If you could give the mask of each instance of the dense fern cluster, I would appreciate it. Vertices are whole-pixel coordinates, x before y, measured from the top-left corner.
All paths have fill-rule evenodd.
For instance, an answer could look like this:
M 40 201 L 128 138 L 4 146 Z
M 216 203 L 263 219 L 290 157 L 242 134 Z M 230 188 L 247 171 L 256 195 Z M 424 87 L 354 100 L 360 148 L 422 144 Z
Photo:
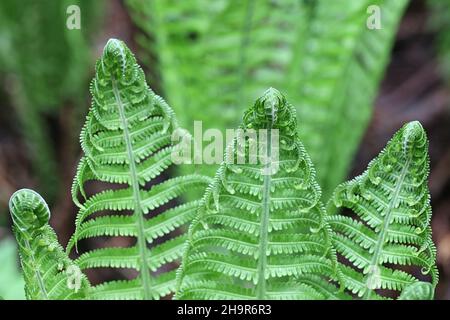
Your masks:
M 75 232 L 64 253 L 48 223 L 49 210 L 42 198 L 31 190 L 20 190 L 11 197 L 11 212 L 25 276 L 27 297 L 33 299 L 158 299 L 174 293 L 177 299 L 376 299 L 396 297 L 400 299 L 431 299 L 438 277 L 430 226 L 431 211 L 427 181 L 429 168 L 428 143 L 425 132 L 417 121 L 406 124 L 362 175 L 337 187 L 327 209 L 322 202 L 321 190 L 316 180 L 315 170 L 297 129 L 296 111 L 280 92 L 271 87 L 244 114 L 242 123 L 213 179 L 196 174 L 166 178 L 165 173 L 172 164 L 172 153 L 177 146 L 172 144 L 172 134 L 179 128 L 173 110 L 147 87 L 143 72 L 130 51 L 121 40 L 110 39 L 96 65 L 96 74 L 91 86 L 92 104 L 81 134 L 82 157 L 73 183 L 72 196 L 79 209 Z M 94 268 L 133 269 L 124 280 L 108 281 L 92 287 L 83 274 L 77 290 L 70 284 L 68 269 L 77 266 L 83 270 Z M 203 198 L 187 201 L 183 196 L 193 188 L 204 192 Z M 81 254 L 74 262 L 67 257 L 74 247 L 80 249 Z M 352 209 L 354 217 L 336 213 L 336 207 Z M 83 249 L 95 237 L 97 249 Z M 119 242 L 113 240 L 118 237 L 126 238 Z
M 105 283 L 94 288 L 91 297 L 135 299 L 159 298 L 168 294 L 174 289 L 174 271 L 161 273 L 157 277 L 153 273 L 163 267 L 165 271 L 170 263 L 180 257 L 185 238 L 181 236 L 155 244 L 156 240 L 163 237 L 189 222 L 194 214 L 197 201 L 188 202 L 147 219 L 145 217 L 181 195 L 189 189 L 205 187 L 209 179 L 198 175 L 184 176 L 161 181 L 161 175 L 171 164 L 171 132 L 178 127 L 172 111 L 165 102 L 147 87 L 144 75 L 128 48 L 121 41 L 112 39 L 106 45 L 102 57 L 96 64 L 96 75 L 91 86 L 93 101 L 84 127 L 81 134 L 81 144 L 85 155 L 80 162 L 72 190 L 74 201 L 80 208 L 76 221 L 76 230 L 68 246 L 68 251 L 82 239 L 104 236 L 124 236 L 136 238 L 136 245 L 124 248 L 112 247 L 106 243 L 105 247 L 84 253 L 76 261 L 82 269 L 106 267 L 136 269 L 139 273 L 139 277 L 130 281 L 116 281 Z M 86 182 L 93 180 L 101 181 L 109 184 L 104 190 L 88 196 L 83 188 Z M 83 197 L 83 201 L 79 201 L 79 192 Z M 130 215 L 126 214 L 130 209 L 134 213 Z M 112 214 L 98 214 L 106 211 Z M 151 182 L 150 188 L 145 187 Z

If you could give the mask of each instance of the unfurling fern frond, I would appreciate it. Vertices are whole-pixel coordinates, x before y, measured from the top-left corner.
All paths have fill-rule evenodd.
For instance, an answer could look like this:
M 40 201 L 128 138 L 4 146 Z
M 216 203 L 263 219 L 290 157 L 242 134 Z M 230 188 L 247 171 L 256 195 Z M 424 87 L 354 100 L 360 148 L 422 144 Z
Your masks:
M 40 195 L 30 189 L 21 189 L 12 195 L 10 202 L 10 210 L 14 225 L 13 229 L 18 243 L 25 284 L 25 291 L 27 299 L 81 299 L 85 298 L 89 288 L 89 283 L 74 262 L 70 260 L 59 243 L 53 230 L 48 224 L 50 212 L 46 203 Z
M 327 220 L 333 230 L 333 243 L 338 253 L 351 263 L 352 267 L 342 265 L 345 287 L 358 296 L 367 299 L 376 299 L 381 297 L 384 289 L 401 292 L 421 279 L 413 267 L 419 267 L 423 274 L 429 274 L 433 288 L 438 280 L 438 273 L 435 264 L 435 247 L 432 241 L 430 224 L 431 213 L 430 198 L 427 182 L 429 170 L 428 141 L 424 130 L 419 122 L 410 122 L 397 132 L 380 155 L 369 164 L 367 171 L 356 178 L 339 186 L 336 190 L 330 204 L 342 208 L 349 208 L 356 214 L 356 218 L 340 215 L 328 216 Z
M 74 201 L 80 208 L 76 221 L 76 230 L 68 246 L 69 252 L 79 240 L 95 237 L 127 236 L 136 238 L 136 245 L 129 247 L 107 247 L 85 252 L 76 260 L 82 269 L 107 267 L 114 268 L 130 268 L 139 271 L 139 276 L 133 280 L 107 282 L 93 288 L 92 298 L 121 299 L 142 299 L 159 298 L 170 294 L 174 289 L 175 271 L 168 271 L 171 263 L 181 256 L 185 235 L 165 241 L 168 234 L 189 222 L 193 218 L 198 202 L 192 201 L 157 214 L 155 210 L 161 212 L 162 206 L 179 197 L 188 189 L 205 188 L 211 179 L 197 175 L 182 176 L 162 181 L 161 175 L 172 163 L 171 155 L 172 151 L 171 136 L 177 125 L 173 112 L 167 104 L 150 90 L 145 81 L 144 74 L 130 51 L 123 42 L 111 38 L 105 46 L 103 55 L 96 65 L 96 74 L 91 87 L 93 102 L 81 135 L 81 144 L 85 155 L 80 162 L 73 186 L 72 192 Z M 84 190 L 87 181 L 101 181 L 107 185 L 103 191 L 90 195 Z M 79 198 L 80 193 L 84 197 L 81 202 Z M 125 214 L 131 210 L 133 215 Z M 151 212 L 152 218 L 146 218 Z
M 320 199 L 321 191 L 315 180 L 315 173 L 310 160 L 298 138 L 297 132 L 295 110 L 276 89 L 268 89 L 245 114 L 241 131 L 227 149 L 227 154 L 216 175 L 214 181 L 207 189 L 197 216 L 190 228 L 187 246 L 179 272 L 177 299 L 312 299 L 342 297 L 327 275 L 337 277 L 334 252 L 331 248 L 328 227 L 324 220 L 324 209 Z M 258 161 L 250 160 L 256 151 L 254 143 L 258 143 L 259 150 Z M 251 130 L 260 134 L 256 142 Z M 260 132 L 267 132 L 266 139 Z

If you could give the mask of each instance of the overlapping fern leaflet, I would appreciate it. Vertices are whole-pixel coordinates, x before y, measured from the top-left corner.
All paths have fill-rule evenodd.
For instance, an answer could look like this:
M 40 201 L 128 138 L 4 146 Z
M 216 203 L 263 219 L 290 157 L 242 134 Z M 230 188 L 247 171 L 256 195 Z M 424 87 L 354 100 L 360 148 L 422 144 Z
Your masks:
M 13 228 L 19 248 L 22 268 L 25 281 L 25 291 L 27 299 L 39 300 L 76 299 L 84 299 L 89 289 L 89 284 L 86 278 L 72 260 L 70 260 L 58 242 L 56 235 L 48 223 L 50 212 L 47 205 L 40 195 L 30 189 L 21 189 L 12 195 L 10 202 L 10 211 L 14 224 Z
M 179 273 L 177 299 L 317 299 L 342 297 L 335 286 L 329 282 L 328 275 L 337 277 L 334 252 L 331 248 L 328 226 L 324 221 L 324 208 L 320 201 L 320 189 L 315 180 L 315 173 L 310 160 L 298 138 L 296 126 L 295 110 L 276 89 L 268 89 L 245 114 L 241 131 L 227 149 L 227 154 L 215 177 L 214 181 L 207 189 L 197 216 L 190 228 L 187 246 Z M 257 162 L 249 163 L 254 151 L 255 136 L 251 136 L 251 129 L 259 131 L 258 146 L 261 150 Z M 276 130 L 280 143 L 277 147 L 274 139 Z M 245 155 L 246 162 L 237 160 L 239 156 Z M 267 139 L 263 138 L 260 132 L 267 132 Z
M 69 252 L 77 242 L 83 239 L 105 236 L 110 237 L 119 236 L 136 237 L 136 244 L 130 247 L 105 247 L 83 253 L 76 261 L 82 269 L 106 267 L 115 268 L 131 268 L 139 271 L 139 276 L 132 280 L 106 282 L 93 288 L 91 299 L 156 299 L 169 294 L 174 290 L 174 271 L 168 271 L 170 264 L 179 257 L 185 239 L 183 235 L 164 241 L 169 233 L 189 222 L 194 215 L 198 201 L 192 201 L 157 214 L 154 210 L 176 199 L 189 189 L 205 188 L 211 179 L 197 175 L 180 176 L 163 181 L 161 175 L 172 163 L 171 156 L 172 149 L 171 134 L 178 126 L 171 108 L 150 90 L 146 84 L 143 72 L 130 51 L 123 42 L 111 38 L 105 46 L 103 55 L 96 65 L 96 74 L 91 87 L 93 102 L 81 135 L 81 144 L 85 155 L 80 162 L 73 186 L 72 194 L 75 202 L 80 207 L 76 222 L 76 230 L 67 248 Z M 87 194 L 84 187 L 87 181 L 105 181 L 105 189 L 92 195 Z M 151 212 L 152 218 L 145 218 Z M 125 214 L 131 210 L 133 215 Z M 145 188 L 151 182 L 151 188 Z M 82 201 L 78 198 L 81 192 Z
M 319 183 L 323 189 L 324 198 L 328 199 L 336 186 L 344 180 L 355 151 L 366 128 L 372 112 L 372 104 L 385 69 L 396 30 L 408 0 L 393 1 L 389 0 L 342 0 L 334 1 L 320 0 L 315 3 L 314 12 L 300 65 L 299 76 L 290 80 L 296 90 L 289 90 L 289 94 L 293 96 L 293 103 L 299 106 L 298 113 L 302 123 L 302 139 L 317 170 Z M 367 8 L 379 8 L 381 29 L 369 29 L 366 24 L 373 12 Z M 348 123 L 352 123 L 352 129 L 348 130 Z
M 408 266 L 420 268 L 423 274 L 429 274 L 433 289 L 438 280 L 438 273 L 435 264 L 435 247 L 432 241 L 430 223 L 431 213 L 430 198 L 427 182 L 429 170 L 428 141 L 424 130 L 419 122 L 410 122 L 397 132 L 380 155 L 369 164 L 367 171 L 356 178 L 339 186 L 336 190 L 330 204 L 342 208 L 349 208 L 356 214 L 356 218 L 340 215 L 328 216 L 327 220 L 333 230 L 333 242 L 337 252 L 351 262 L 352 267 L 342 265 L 345 287 L 358 296 L 367 299 L 377 299 L 383 296 L 379 289 L 393 290 L 398 293 L 404 290 L 414 291 L 407 286 L 415 285 L 422 276 L 412 268 L 404 268 Z M 425 297 L 430 297 L 429 289 L 424 288 Z

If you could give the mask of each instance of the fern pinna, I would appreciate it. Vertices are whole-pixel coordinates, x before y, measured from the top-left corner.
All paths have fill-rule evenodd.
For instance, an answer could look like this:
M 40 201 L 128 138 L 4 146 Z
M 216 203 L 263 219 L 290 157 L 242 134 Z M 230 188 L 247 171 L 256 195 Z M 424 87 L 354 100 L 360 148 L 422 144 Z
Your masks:
M 382 298 L 385 292 L 379 289 L 393 290 L 394 292 L 411 291 L 407 286 L 416 285 L 418 277 L 411 266 L 419 267 L 424 274 L 429 274 L 433 288 L 438 280 L 438 273 L 435 264 L 435 247 L 431 238 L 431 228 L 429 224 L 431 213 L 430 199 L 427 181 L 429 169 L 428 142 L 425 131 L 419 122 L 410 122 L 397 132 L 380 155 L 369 164 L 367 171 L 354 179 L 339 186 L 336 190 L 330 204 L 342 208 L 349 208 L 356 214 L 355 218 L 342 215 L 329 216 L 327 219 L 333 230 L 333 243 L 338 253 L 351 263 L 352 267 L 342 265 L 343 283 L 351 292 L 362 298 L 369 299 Z M 425 298 L 430 296 L 430 289 L 424 290 Z
M 81 135 L 81 144 L 85 155 L 80 162 L 73 186 L 73 199 L 80 209 L 76 221 L 76 230 L 67 248 L 69 252 L 78 241 L 88 238 L 104 236 L 110 237 L 119 236 L 136 237 L 136 244 L 130 247 L 112 247 L 108 245 L 102 248 L 85 252 L 76 260 L 81 269 L 109 267 L 135 269 L 140 273 L 136 279 L 106 282 L 93 288 L 90 298 L 119 299 L 156 299 L 170 294 L 174 289 L 175 271 L 168 271 L 171 262 L 179 258 L 186 236 L 179 236 L 167 241 L 168 234 L 189 222 L 193 218 L 198 201 L 189 202 L 162 212 L 162 206 L 179 197 L 188 189 L 205 188 L 211 179 L 197 175 L 182 176 L 162 181 L 161 174 L 172 164 L 171 155 L 172 150 L 171 137 L 172 131 L 177 128 L 177 122 L 170 107 L 146 85 L 144 74 L 130 51 L 122 41 L 111 39 L 105 46 L 103 55 L 96 65 L 96 74 L 91 87 L 93 102 Z M 88 196 L 83 185 L 92 180 L 106 182 L 105 190 Z M 83 200 L 79 201 L 79 194 L 83 195 Z
M 18 243 L 23 275 L 25 280 L 25 291 L 27 299 L 37 300 L 80 299 L 85 298 L 90 287 L 86 278 L 75 264 L 68 257 L 59 243 L 53 230 L 48 224 L 50 213 L 48 206 L 39 194 L 29 189 L 21 189 L 13 194 L 10 200 L 10 210 L 13 221 L 13 229 Z
M 259 140 L 257 145 L 265 150 L 259 158 L 274 159 L 271 163 L 267 161 L 239 164 L 237 157 L 244 152 L 246 159 L 250 157 L 252 138 L 238 140 L 238 135 L 227 150 L 227 154 L 216 175 L 214 181 L 207 189 L 197 216 L 190 228 L 187 246 L 179 272 L 177 299 L 318 299 L 338 297 L 338 290 L 329 281 L 331 276 L 336 275 L 336 259 L 331 246 L 328 228 L 324 220 L 324 209 L 320 199 L 321 194 L 310 159 L 298 139 L 296 124 L 295 110 L 276 89 L 268 89 L 244 115 L 242 137 L 249 136 L 249 129 L 267 130 L 267 141 Z M 271 135 L 277 130 L 280 143 L 278 149 L 273 143 Z M 274 151 L 279 151 L 278 161 L 273 157 L 272 146 Z M 268 169 L 275 170 L 268 174 Z

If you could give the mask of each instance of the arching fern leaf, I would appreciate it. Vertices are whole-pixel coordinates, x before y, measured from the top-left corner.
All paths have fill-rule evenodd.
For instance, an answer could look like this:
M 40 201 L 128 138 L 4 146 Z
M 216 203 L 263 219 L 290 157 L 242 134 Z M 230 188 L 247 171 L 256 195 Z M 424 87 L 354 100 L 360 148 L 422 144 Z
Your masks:
M 438 280 L 438 273 L 435 264 L 435 247 L 432 241 L 430 224 L 431 212 L 430 199 L 427 180 L 429 170 L 428 141 L 424 130 L 419 122 L 410 122 L 398 131 L 378 157 L 373 160 L 363 174 L 350 181 L 338 186 L 330 203 L 330 207 L 349 208 L 356 214 L 356 218 L 340 215 L 329 216 L 327 220 L 333 229 L 333 243 L 338 253 L 351 263 L 352 267 L 342 265 L 345 287 L 363 299 L 377 299 L 382 297 L 382 289 L 394 290 L 397 294 L 418 281 L 418 272 L 404 266 L 418 267 L 424 274 L 429 274 L 433 288 Z
M 215 179 L 206 192 L 197 216 L 190 228 L 187 248 L 179 271 L 177 299 L 320 299 L 341 297 L 337 288 L 328 282 L 333 275 L 337 278 L 334 252 L 331 248 L 328 226 L 324 221 L 324 208 L 320 201 L 320 189 L 316 182 L 313 166 L 297 136 L 295 110 L 276 89 L 268 89 L 244 115 L 241 137 L 251 135 L 251 129 L 259 132 L 258 146 L 260 150 L 257 163 L 251 164 L 249 160 L 239 165 L 238 156 L 244 154 L 247 160 L 252 156 L 254 137 L 243 140 L 238 135 L 228 149 L 225 158 L 216 175 Z M 267 139 L 262 138 L 261 131 L 267 133 Z
M 167 272 L 171 263 L 180 257 L 185 237 L 181 236 L 166 241 L 166 235 L 189 222 L 193 218 L 198 201 L 193 201 L 156 214 L 155 209 L 161 210 L 163 205 L 179 197 L 188 189 L 205 188 L 211 179 L 197 175 L 181 176 L 161 182 L 161 175 L 171 164 L 171 134 L 178 126 L 172 111 L 166 103 L 147 87 L 143 73 L 129 49 L 120 40 L 110 39 L 105 47 L 103 55 L 96 65 L 96 74 L 91 87 L 93 102 L 81 135 L 81 144 L 85 155 L 80 162 L 72 190 L 74 201 L 80 207 L 76 222 L 76 230 L 68 246 L 69 252 L 79 240 L 95 237 L 127 236 L 136 238 L 136 245 L 129 247 L 107 247 L 85 252 L 76 260 L 82 269 L 107 267 L 114 268 L 130 268 L 139 271 L 139 276 L 133 280 L 115 281 L 104 283 L 93 288 L 92 298 L 119 299 L 156 299 L 169 294 L 174 290 L 175 271 Z M 104 190 L 88 196 L 83 186 L 89 181 L 101 181 L 107 184 Z M 131 210 L 134 214 L 126 215 L 126 210 Z M 80 192 L 83 197 L 82 201 L 78 200 Z M 149 183 L 153 183 L 150 188 L 144 188 Z M 152 218 L 145 219 L 152 212 Z
M 76 299 L 82 299 L 86 297 L 89 288 L 89 284 L 86 278 L 72 260 L 70 260 L 59 243 L 53 230 L 48 224 L 50 213 L 47 205 L 40 195 L 30 189 L 21 189 L 12 195 L 10 202 L 10 210 L 14 225 L 13 229 L 19 246 L 19 251 L 25 283 L 25 291 L 27 299 L 39 300 Z

